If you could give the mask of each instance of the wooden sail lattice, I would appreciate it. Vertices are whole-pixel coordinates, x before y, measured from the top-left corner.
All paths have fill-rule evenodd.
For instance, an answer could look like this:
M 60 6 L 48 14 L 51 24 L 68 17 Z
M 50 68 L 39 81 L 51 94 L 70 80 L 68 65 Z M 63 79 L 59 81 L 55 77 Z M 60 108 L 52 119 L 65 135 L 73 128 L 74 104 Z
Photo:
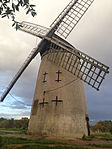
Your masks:
M 75 49 L 68 49 L 68 50 L 56 45 L 53 43 L 51 43 L 50 52 L 49 50 L 48 56 L 48 60 L 52 62 L 70 72 L 74 75 L 76 76 L 97 90 L 99 90 L 99 88 L 101 84 L 105 77 L 106 73 L 110 72 L 107 70 L 110 68 L 96 60 L 80 51 L 79 51 Z
M 54 27 L 57 23 L 57 22 L 61 21 L 61 22 L 56 31 L 57 34 L 65 38 L 69 37 L 68 36 L 80 20 L 90 6 L 93 2 L 95 0 L 72 0 L 65 8 L 55 20 L 51 25 L 50 27 Z
M 35 24 L 23 21 L 24 22 L 20 23 L 21 27 L 18 29 L 20 30 L 28 33 L 38 37 L 42 38 L 48 33 L 49 29 L 40 25 Z

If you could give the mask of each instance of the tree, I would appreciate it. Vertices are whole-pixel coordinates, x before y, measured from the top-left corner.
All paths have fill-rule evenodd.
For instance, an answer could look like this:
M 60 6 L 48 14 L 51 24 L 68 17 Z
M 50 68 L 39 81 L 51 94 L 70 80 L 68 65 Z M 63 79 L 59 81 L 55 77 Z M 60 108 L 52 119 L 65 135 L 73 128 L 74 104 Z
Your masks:
M 16 128 L 27 129 L 28 127 L 29 119 L 26 117 L 21 118 L 23 119 L 17 120 L 12 119 L 14 118 L 8 119 L 0 118 L 1 122 L 0 120 L 0 128 Z
M 14 119 L 13 118 L 9 120 L 8 121 L 8 128 L 13 128 L 14 126 Z
M 0 120 L 0 122 L 7 119 L 4 119 L 6 118 L 1 117 Z
M 15 18 L 16 12 L 20 10 L 20 7 L 22 7 L 26 10 L 26 14 L 32 13 L 30 14 L 34 17 L 36 15 L 35 8 L 34 10 L 35 5 L 29 3 L 29 0 L 0 0 L 0 14 L 1 18 L 7 17 L 8 18 L 12 19 L 13 23 L 13 24 L 11 25 L 16 27 L 16 30 L 21 26 L 19 22 L 17 21 L 16 20 L 16 16 Z
M 94 132 L 108 132 L 112 133 L 112 121 L 101 121 L 97 122 L 94 126 L 91 126 L 91 130 Z

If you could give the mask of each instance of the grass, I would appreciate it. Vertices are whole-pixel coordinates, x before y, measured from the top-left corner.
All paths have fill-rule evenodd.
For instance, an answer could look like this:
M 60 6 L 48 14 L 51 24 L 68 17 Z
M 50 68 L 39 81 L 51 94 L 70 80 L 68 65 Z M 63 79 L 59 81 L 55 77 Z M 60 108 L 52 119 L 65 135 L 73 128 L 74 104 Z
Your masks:
M 72 144 L 72 145 L 69 143 L 64 142 L 60 142 L 49 140 L 44 140 L 42 139 L 38 140 L 34 140 L 22 138 L 9 137 L 3 136 L 5 137 L 0 137 L 0 149 L 86 149 L 88 148 L 80 147 L 82 145 Z M 102 133 L 96 133 L 88 137 L 84 136 L 83 139 L 85 141 L 90 141 L 88 145 L 87 143 L 86 145 L 85 147 L 91 148 L 89 147 L 104 148 L 112 148 L 112 144 L 108 144 L 108 141 L 112 141 L 112 134 L 104 133 L 106 134 Z M 12 133 L 16 133 L 14 134 L 19 133 L 19 134 L 22 133 L 26 133 L 24 132 L 28 130 L 19 129 L 9 128 L 11 129 L 7 128 L 9 129 L 0 129 L 0 134 L 1 132 Z M 100 140 L 105 141 L 101 144 L 99 144 L 98 141 Z M 95 139 L 96 141 L 98 143 L 95 143 Z
M 0 134 L 27 134 L 27 130 L 26 129 L 12 128 L 0 128 Z
M 35 145 L 29 145 L 31 146 L 27 145 L 23 145 L 25 146 L 22 146 L 22 148 L 20 147 L 15 148 L 18 149 L 88 149 L 86 148 L 82 148 L 69 146 L 49 146 Z
M 16 128 L 0 128 L 0 130 L 4 130 L 13 131 L 20 131 L 24 129 Z
M 112 137 L 112 134 L 108 133 L 95 133 L 92 135 L 97 136 L 108 137 Z
M 93 137 L 99 138 L 99 139 L 107 141 L 112 141 L 112 134 L 106 133 L 96 133 L 92 135 L 94 136 Z
M 54 141 L 44 140 L 32 140 L 21 138 L 7 137 L 2 137 L 2 143 L 6 145 L 15 144 L 25 144 L 29 143 L 27 144 L 32 143 L 45 144 L 51 144 L 58 145 L 56 144 L 60 145 L 58 144 L 67 145 L 67 143 L 63 143 Z
M 91 146 L 101 148 L 112 148 L 112 144 L 88 144 L 88 146 Z
M 2 143 L 2 149 L 13 149 L 11 148 L 16 149 L 88 149 L 86 148 L 81 147 L 71 146 L 71 145 L 66 143 L 53 141 L 45 140 L 31 140 L 22 138 L 6 137 L 1 137 Z
M 24 146 L 17 147 L 13 147 L 13 149 L 87 149 L 89 148 L 78 147 L 74 147 L 70 146 L 72 147 L 68 146 L 70 147 L 66 146 L 49 146 L 35 145 L 22 145 Z M 12 149 L 12 146 L 8 147 L 10 146 L 3 148 L 4 149 Z
M 95 133 L 90 136 L 86 136 L 82 138 L 82 139 L 86 141 L 90 141 L 94 139 L 97 139 L 107 141 L 112 141 L 112 134 L 106 133 Z

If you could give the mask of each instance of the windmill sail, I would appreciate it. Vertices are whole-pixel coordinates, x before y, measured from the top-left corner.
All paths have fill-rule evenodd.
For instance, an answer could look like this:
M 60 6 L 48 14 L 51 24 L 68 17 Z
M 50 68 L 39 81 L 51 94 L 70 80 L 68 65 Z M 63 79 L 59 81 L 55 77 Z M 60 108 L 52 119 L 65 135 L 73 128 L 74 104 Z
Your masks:
M 51 47 L 50 45 L 50 50 L 48 56 L 48 60 L 60 66 L 70 72 L 74 75 L 76 76 L 97 90 L 99 90 L 99 88 L 101 84 L 104 79 L 106 74 L 110 72 L 108 71 L 109 67 L 105 65 L 84 53 L 80 51 L 75 49 L 76 48 L 69 47 L 69 48 L 60 44 L 56 44 L 58 43 L 52 40 Z
M 6 96 L 14 85 L 23 72 L 32 60 L 38 53 L 39 51 L 42 55 L 44 51 L 45 52 L 49 52 L 48 60 L 52 61 L 52 62 L 56 63 L 55 59 L 56 60 L 60 50 L 62 52 L 60 61 L 61 62 L 57 64 L 60 65 L 64 68 L 74 74 L 75 76 L 77 71 L 77 77 L 78 77 L 90 85 L 98 90 L 109 68 L 103 64 L 99 62 L 85 54 L 79 51 L 74 48 L 67 42 L 63 39 L 61 37 L 67 38 L 70 33 L 77 24 L 87 10 L 93 2 L 95 0 L 72 0 L 60 14 L 51 25 L 49 29 L 45 27 L 27 22 L 22 22 L 20 27 L 19 30 L 23 31 L 38 37 L 42 39 L 40 43 L 36 49 L 31 52 L 31 53 L 25 62 L 15 76 L 3 94 L 1 98 L 2 102 Z M 49 46 L 50 42 L 51 44 L 50 50 L 49 51 Z M 54 34 L 57 33 L 58 35 Z
M 35 24 L 28 22 L 22 21 L 24 22 L 20 23 L 21 27 L 18 29 L 22 31 L 30 34 L 36 36 L 40 38 L 42 38 L 48 33 L 49 29 L 40 25 Z
M 48 37 L 49 35 L 49 37 L 53 35 L 55 31 L 59 36 L 66 38 L 68 37 L 68 36 L 77 24 L 88 9 L 90 7 L 94 0 L 72 0 L 65 8 L 55 20 L 50 26 L 50 29 L 47 28 L 40 25 L 38 25 L 31 23 L 23 21 L 24 22 L 20 23 L 22 27 L 19 28 L 19 30 L 26 32 L 38 37 L 42 38 L 47 35 Z
M 57 26 L 56 33 L 60 36 L 65 38 L 69 37 L 68 36 L 77 24 L 88 9 L 93 2 L 95 0 L 72 0 L 59 15 L 51 25 L 50 27 L 54 28 L 54 26 Z

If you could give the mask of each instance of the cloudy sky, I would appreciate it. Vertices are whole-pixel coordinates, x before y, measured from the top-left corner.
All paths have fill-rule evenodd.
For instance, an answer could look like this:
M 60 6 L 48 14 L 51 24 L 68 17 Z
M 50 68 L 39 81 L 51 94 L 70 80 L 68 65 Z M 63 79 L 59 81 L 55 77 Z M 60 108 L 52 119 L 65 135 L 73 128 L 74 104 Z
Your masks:
M 87 100 L 87 104 L 90 117 L 90 119 L 99 120 L 112 120 L 112 0 L 95 0 L 92 5 L 75 28 L 71 34 L 67 39 L 67 40 L 78 49 L 98 60 L 102 62 L 110 67 L 110 73 L 106 77 L 100 88 L 100 91 L 97 91 L 89 86 L 85 84 L 85 91 Z M 33 48 L 35 48 L 40 40 L 39 39 L 28 34 L 20 31 L 15 31 L 15 29 L 11 27 L 12 23 L 10 20 L 4 19 L 0 19 L 0 96 L 9 83 L 17 71 L 21 66 L 28 55 Z M 20 118 L 23 116 L 30 116 L 30 112 L 36 80 L 37 75 L 40 63 L 40 56 L 38 55 L 30 64 L 9 94 L 5 99 L 3 103 L 0 103 L 0 117 L 15 118 Z M 62 10 L 71 0 L 59 0 L 55 1 L 51 0 L 32 0 L 36 5 L 37 17 L 33 18 L 29 15 L 26 16 L 24 11 L 22 9 L 22 12 L 17 14 L 17 18 L 20 22 L 24 20 L 38 24 L 48 27 Z

